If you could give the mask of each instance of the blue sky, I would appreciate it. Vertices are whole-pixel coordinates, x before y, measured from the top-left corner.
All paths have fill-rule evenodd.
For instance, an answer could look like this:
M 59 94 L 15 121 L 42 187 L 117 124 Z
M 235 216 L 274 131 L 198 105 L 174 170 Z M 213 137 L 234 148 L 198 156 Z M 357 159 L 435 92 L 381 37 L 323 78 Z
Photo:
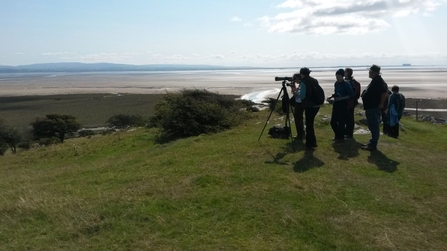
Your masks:
M 20 65 L 37 63 L 70 62 L 96 63 L 103 62 L 133 64 L 205 64 L 235 66 L 269 66 L 276 67 L 354 65 L 368 65 L 372 63 L 384 65 L 408 63 L 414 64 L 447 65 L 447 32 L 444 26 L 447 22 L 447 0 L 424 0 L 420 1 L 404 0 L 368 0 L 364 1 L 350 0 L 245 0 L 206 1 L 202 0 L 170 0 L 156 1 L 130 0 L 126 1 L 106 0 L 0 0 L 0 65 Z

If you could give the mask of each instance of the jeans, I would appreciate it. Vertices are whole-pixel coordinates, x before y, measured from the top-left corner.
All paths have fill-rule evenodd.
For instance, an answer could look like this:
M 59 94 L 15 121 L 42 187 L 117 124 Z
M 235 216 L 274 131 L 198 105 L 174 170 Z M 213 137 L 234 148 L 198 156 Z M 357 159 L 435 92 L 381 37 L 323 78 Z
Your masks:
M 380 135 L 380 128 L 381 110 L 378 108 L 373 108 L 365 110 L 366 120 L 367 118 L 368 127 L 371 132 L 372 137 L 370 139 L 368 144 L 372 147 L 377 147 L 378 142 Z
M 306 128 L 306 146 L 311 147 L 313 147 L 317 145 L 314 127 L 314 123 L 315 117 L 319 111 L 320 107 L 310 107 L 305 109 L 305 120 Z

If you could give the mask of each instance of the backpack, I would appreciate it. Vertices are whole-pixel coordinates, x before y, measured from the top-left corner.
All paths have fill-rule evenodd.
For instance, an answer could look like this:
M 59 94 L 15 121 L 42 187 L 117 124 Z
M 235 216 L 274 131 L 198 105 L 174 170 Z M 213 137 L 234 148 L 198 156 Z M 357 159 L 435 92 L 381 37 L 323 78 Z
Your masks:
M 325 95 L 324 91 L 320 85 L 319 84 L 317 80 L 313 81 L 313 83 L 310 83 L 306 81 L 303 79 L 304 84 L 305 82 L 306 88 L 306 95 L 310 95 L 309 96 L 311 103 L 312 104 L 308 104 L 308 107 L 312 106 L 321 105 L 324 103 L 325 99 Z M 306 99 L 308 99 L 307 96 Z
M 291 130 L 290 127 L 287 126 L 283 127 L 280 125 L 276 125 L 270 128 L 268 133 L 272 138 L 281 139 L 287 139 L 289 138 L 291 134 Z
M 358 100 L 360 97 L 361 86 L 359 82 L 358 82 L 354 79 L 349 79 L 351 80 L 347 80 L 347 81 L 350 85 L 353 91 L 354 95 L 355 96 L 351 99 L 354 106 L 354 107 L 358 104 Z

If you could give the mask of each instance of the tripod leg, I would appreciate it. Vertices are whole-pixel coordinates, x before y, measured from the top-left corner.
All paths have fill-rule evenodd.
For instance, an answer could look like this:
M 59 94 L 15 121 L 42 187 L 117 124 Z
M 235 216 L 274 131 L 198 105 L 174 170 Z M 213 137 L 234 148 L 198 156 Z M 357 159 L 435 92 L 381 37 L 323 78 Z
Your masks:
M 279 93 L 277 98 L 269 115 L 267 119 L 260 135 L 258 139 L 258 141 L 259 141 L 269 121 L 271 116 L 275 109 L 277 103 L 280 97 L 282 92 L 283 92 L 283 88 L 281 88 L 281 91 Z

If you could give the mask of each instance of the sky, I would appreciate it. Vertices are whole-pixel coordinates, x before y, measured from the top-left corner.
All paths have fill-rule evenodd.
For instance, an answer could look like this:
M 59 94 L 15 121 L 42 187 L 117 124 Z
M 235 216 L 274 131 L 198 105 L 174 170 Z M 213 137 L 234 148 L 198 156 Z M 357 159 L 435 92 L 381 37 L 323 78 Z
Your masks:
M 198 64 L 232 66 L 294 67 L 299 66 L 349 66 L 377 64 L 382 65 L 400 65 L 404 63 L 415 65 L 447 65 L 447 32 L 445 26 L 447 22 L 447 0 L 296 0 L 157 0 L 0 0 L 0 65 L 22 65 L 40 63 L 73 62 L 94 63 L 104 62 L 141 65 L 150 64 Z

